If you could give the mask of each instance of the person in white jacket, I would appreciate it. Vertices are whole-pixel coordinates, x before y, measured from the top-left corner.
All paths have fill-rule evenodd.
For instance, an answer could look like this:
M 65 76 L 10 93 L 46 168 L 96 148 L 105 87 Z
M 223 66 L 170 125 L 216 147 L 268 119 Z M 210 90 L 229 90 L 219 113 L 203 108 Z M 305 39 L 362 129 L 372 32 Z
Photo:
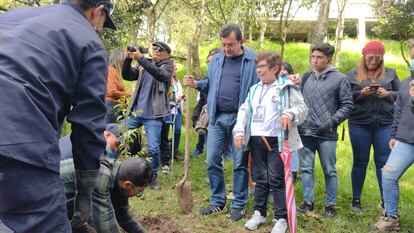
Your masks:
M 275 224 L 271 232 L 274 233 L 285 232 L 287 228 L 287 213 L 285 197 L 284 166 L 279 154 L 282 150 L 282 143 L 285 131 L 289 131 L 288 141 L 291 150 L 301 149 L 302 145 L 297 129 L 297 125 L 302 123 L 307 115 L 308 109 L 303 100 L 301 93 L 295 85 L 288 79 L 283 79 L 278 76 L 282 66 L 282 60 L 279 54 L 274 52 L 262 52 L 257 54 L 255 61 L 260 82 L 250 88 L 247 98 L 238 111 L 237 122 L 233 130 L 235 144 L 237 148 L 246 150 L 250 148 L 252 155 L 252 173 L 254 182 L 256 183 L 254 197 L 254 213 L 251 219 L 246 222 L 245 227 L 249 230 L 256 230 L 260 224 L 266 223 L 268 194 L 271 188 L 273 192 L 274 208 L 274 220 Z

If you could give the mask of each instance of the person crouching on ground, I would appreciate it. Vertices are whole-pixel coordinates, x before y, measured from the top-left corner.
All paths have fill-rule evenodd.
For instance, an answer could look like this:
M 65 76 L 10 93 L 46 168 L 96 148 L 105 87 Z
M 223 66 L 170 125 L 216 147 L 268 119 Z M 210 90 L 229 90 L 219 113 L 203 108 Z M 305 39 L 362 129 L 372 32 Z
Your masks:
M 256 70 L 261 81 L 257 84 L 251 87 L 244 103 L 239 109 L 237 117 L 237 122 L 233 131 L 235 144 L 238 149 L 250 147 L 252 154 L 252 169 L 253 179 L 256 183 L 254 197 L 254 215 L 246 222 L 245 227 L 249 230 L 253 230 L 257 229 L 259 225 L 266 222 L 267 210 L 267 204 L 269 189 L 273 190 L 275 224 L 271 233 L 285 232 L 287 228 L 287 211 L 285 197 L 284 166 L 279 154 L 284 133 L 284 130 L 289 130 L 289 144 L 291 150 L 296 150 L 302 147 L 301 140 L 297 129 L 297 125 L 303 122 L 307 115 L 308 109 L 299 90 L 290 80 L 277 78 L 282 66 L 282 60 L 280 54 L 273 52 L 263 52 L 257 54 L 255 61 L 256 65 Z

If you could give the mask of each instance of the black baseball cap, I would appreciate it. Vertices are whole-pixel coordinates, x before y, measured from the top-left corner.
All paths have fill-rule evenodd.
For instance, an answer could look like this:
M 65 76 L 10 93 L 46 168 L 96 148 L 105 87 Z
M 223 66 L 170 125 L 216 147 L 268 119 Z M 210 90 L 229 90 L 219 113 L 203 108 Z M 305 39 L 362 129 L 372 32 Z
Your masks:
M 171 53 L 171 49 L 166 43 L 159 41 L 155 42 L 151 45 L 153 46 L 157 46 L 164 49 L 165 50 L 170 54 Z
M 117 29 L 111 17 L 112 13 L 113 13 L 114 7 L 110 0 L 86 0 L 84 1 L 94 6 L 104 5 L 104 10 L 106 15 L 106 19 L 104 23 L 104 27 L 109 28 L 115 30 Z
M 106 130 L 107 131 L 108 131 L 115 135 L 117 137 L 119 137 L 120 136 L 117 124 L 113 123 L 109 123 L 108 125 L 107 123 Z

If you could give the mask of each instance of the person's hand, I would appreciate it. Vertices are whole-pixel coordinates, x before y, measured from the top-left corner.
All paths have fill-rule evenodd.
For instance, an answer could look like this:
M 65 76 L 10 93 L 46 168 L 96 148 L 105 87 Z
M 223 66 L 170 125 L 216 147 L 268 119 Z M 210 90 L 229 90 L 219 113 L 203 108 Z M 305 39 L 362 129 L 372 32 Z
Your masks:
M 133 88 L 129 88 L 126 92 L 126 96 L 128 96 L 128 97 L 133 95 L 134 91 L 134 89 Z
M 396 139 L 392 138 L 389 142 L 389 146 L 391 150 L 394 148 L 397 141 Z
M 137 48 L 136 51 L 132 52 L 128 52 L 130 53 L 130 57 L 135 60 L 138 60 L 143 57 L 143 56 L 139 50 Z
M 414 99 L 414 84 L 412 80 L 410 83 L 409 89 L 409 93 L 412 99 L 413 97 Z
M 388 91 L 381 87 L 380 86 L 376 92 L 377 97 L 381 99 L 386 98 L 390 96 L 390 93 Z
M 298 74 L 290 74 L 292 75 L 288 75 L 289 80 L 290 80 L 294 83 L 292 84 L 299 85 L 301 82 L 300 75 Z
M 360 94 L 364 96 L 364 95 L 368 95 L 373 93 L 376 91 L 372 89 L 371 90 L 370 86 L 369 86 L 362 88 L 360 92 Z
M 242 146 L 244 140 L 244 136 L 239 136 L 234 139 L 234 143 L 237 149 L 240 150 Z
M 189 86 L 195 88 L 197 87 L 197 81 L 194 80 L 193 76 L 189 75 L 185 75 L 183 79 L 183 83 L 185 86 Z
M 289 130 L 291 128 L 292 120 L 288 115 L 284 114 L 282 114 L 280 118 L 280 124 L 283 130 Z

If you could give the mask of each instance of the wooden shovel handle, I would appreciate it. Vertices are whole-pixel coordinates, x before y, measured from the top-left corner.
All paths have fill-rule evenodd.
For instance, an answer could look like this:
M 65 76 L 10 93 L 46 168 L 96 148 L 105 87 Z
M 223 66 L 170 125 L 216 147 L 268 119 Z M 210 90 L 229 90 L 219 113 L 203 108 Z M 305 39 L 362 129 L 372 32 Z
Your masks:
M 186 88 L 186 96 L 187 96 L 186 100 L 186 104 L 185 119 L 186 119 L 185 124 L 185 149 L 184 168 L 184 176 L 183 181 L 187 180 L 189 171 L 189 162 L 190 154 L 189 150 L 190 130 L 190 88 L 188 85 Z M 188 46 L 187 55 L 187 75 L 191 75 L 191 61 L 192 47 L 191 42 Z

